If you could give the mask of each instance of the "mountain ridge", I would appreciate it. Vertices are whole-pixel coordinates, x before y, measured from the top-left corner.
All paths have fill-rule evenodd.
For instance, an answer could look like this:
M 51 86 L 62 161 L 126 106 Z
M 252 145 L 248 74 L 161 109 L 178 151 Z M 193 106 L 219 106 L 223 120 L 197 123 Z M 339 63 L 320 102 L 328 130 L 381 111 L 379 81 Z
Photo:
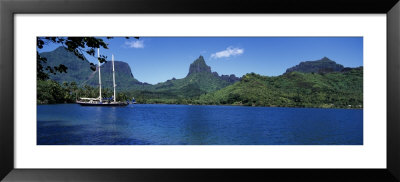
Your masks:
M 50 52 L 44 52 L 40 53 L 40 56 L 46 58 L 47 62 L 42 64 L 44 67 L 51 66 L 49 67 L 59 66 L 61 63 L 67 67 L 67 73 L 59 73 L 53 74 L 49 73 L 50 79 L 61 83 L 65 81 L 70 82 L 75 82 L 80 84 L 86 80 L 92 74 L 92 70 L 90 68 L 90 63 L 86 59 L 82 60 L 62 46 L 61 46 Z
M 326 57 L 322 57 L 324 58 L 318 60 L 312 61 L 308 61 L 300 62 L 299 64 L 292 67 L 288 68 L 284 74 L 287 74 L 294 71 L 306 73 L 322 73 L 339 72 L 343 70 L 344 68 L 344 66 L 340 64 L 338 64 L 334 61 Z
M 132 89 L 136 90 L 161 91 L 183 94 L 179 90 L 181 89 L 199 94 L 188 94 L 194 96 L 195 96 L 222 88 L 226 86 L 241 80 L 233 74 L 229 75 L 223 75 L 219 76 L 217 72 L 211 72 L 211 67 L 206 64 L 204 57 L 201 55 L 189 65 L 189 70 L 186 77 L 179 79 L 173 79 L 153 85 L 137 80 L 132 73 L 130 65 L 128 63 L 121 61 L 115 61 L 116 86 L 118 90 L 128 90 Z M 89 61 L 79 59 L 65 48 L 61 46 L 52 51 L 40 53 L 40 55 L 48 59 L 46 65 L 55 66 L 61 64 L 65 64 L 67 67 L 67 73 L 50 74 L 50 79 L 54 80 L 60 83 L 67 81 L 68 82 L 75 82 L 82 87 L 85 84 L 96 87 L 98 86 L 98 66 L 95 71 L 91 71 Z M 111 61 L 101 64 L 101 69 L 102 87 L 112 88 L 112 66 Z
M 86 59 L 82 60 L 62 46 L 61 46 L 50 52 L 43 52 L 39 54 L 47 59 L 47 63 L 44 64 L 44 66 L 57 66 L 60 64 L 64 64 L 67 68 L 67 73 L 63 73 L 49 74 L 50 79 L 56 81 L 60 83 L 65 82 L 75 82 L 79 85 L 82 86 L 86 84 L 88 85 L 98 87 L 98 66 L 96 66 L 96 70 L 94 71 L 90 69 L 90 62 Z M 120 90 L 124 90 L 139 87 L 147 84 L 141 82 L 134 78 L 132 73 L 131 68 L 126 62 L 120 61 L 114 61 L 117 89 Z M 101 65 L 102 86 L 112 88 L 112 61 L 108 61 Z

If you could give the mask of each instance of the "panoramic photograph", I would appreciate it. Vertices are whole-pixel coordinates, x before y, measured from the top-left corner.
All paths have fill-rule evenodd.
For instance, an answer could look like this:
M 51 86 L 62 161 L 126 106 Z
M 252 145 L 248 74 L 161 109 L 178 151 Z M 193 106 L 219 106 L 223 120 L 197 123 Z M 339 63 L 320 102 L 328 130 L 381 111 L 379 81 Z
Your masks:
M 37 37 L 37 90 L 37 145 L 363 145 L 363 37 L 63 37 Z

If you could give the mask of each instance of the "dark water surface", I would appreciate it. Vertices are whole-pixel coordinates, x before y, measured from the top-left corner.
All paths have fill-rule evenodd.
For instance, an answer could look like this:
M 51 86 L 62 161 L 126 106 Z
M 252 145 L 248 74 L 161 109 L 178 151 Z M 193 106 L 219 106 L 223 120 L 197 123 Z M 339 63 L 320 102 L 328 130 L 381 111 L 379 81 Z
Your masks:
M 130 105 L 126 107 L 85 107 L 75 104 L 61 104 L 57 105 L 37 105 L 37 145 L 44 145 L 60 144 L 65 145 L 363 145 L 363 110 L 347 109 L 286 108 L 256 107 L 228 106 L 200 106 L 178 105 L 160 105 L 144 104 Z

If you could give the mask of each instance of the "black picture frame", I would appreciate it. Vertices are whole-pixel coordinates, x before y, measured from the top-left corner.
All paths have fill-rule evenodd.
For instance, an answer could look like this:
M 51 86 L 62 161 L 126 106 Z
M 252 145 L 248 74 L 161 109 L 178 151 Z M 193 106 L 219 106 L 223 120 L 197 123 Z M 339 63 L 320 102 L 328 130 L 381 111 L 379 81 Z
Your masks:
M 400 87 L 400 5 L 397 0 L 389 0 L 385 1 L 373 0 L 305 0 L 301 1 L 285 0 L 221 0 L 217 1 L 207 0 L 96 0 L 0 0 L 0 127 L 0 180 L 9 181 L 222 181 L 227 181 L 235 179 L 246 181 L 343 181 L 400 181 L 400 114 L 399 109 L 400 99 L 399 95 Z M 207 13 L 233 13 L 244 14 L 255 13 L 259 14 L 270 13 L 311 13 L 315 14 L 324 13 L 381 13 L 387 15 L 387 169 L 381 169 L 14 169 L 14 162 L 14 18 L 14 14 L 30 14 L 32 13 L 66 13 L 70 14 L 107 13 Z

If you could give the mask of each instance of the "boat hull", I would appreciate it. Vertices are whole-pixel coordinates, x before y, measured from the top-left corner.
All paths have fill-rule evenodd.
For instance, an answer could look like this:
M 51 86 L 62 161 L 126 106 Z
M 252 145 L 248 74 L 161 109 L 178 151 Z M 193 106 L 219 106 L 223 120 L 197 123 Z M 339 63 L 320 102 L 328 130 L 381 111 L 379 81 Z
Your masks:
M 112 107 L 123 107 L 129 105 L 128 103 L 90 103 L 80 102 L 76 102 L 82 106 L 97 106 Z

